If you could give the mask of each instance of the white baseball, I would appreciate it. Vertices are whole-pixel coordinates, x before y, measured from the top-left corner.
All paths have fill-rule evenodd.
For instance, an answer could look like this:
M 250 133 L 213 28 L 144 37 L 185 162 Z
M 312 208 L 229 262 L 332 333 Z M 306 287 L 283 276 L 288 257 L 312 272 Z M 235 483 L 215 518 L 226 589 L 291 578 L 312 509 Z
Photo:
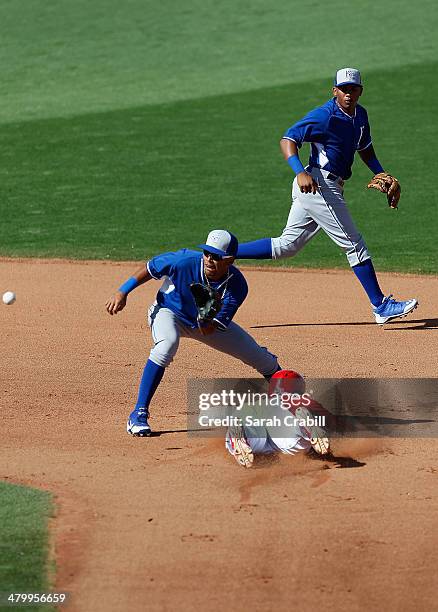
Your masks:
M 9 305 L 10 305 L 14 303 L 16 299 L 16 295 L 14 292 L 10 291 L 6 291 L 3 295 L 2 299 L 4 304 Z

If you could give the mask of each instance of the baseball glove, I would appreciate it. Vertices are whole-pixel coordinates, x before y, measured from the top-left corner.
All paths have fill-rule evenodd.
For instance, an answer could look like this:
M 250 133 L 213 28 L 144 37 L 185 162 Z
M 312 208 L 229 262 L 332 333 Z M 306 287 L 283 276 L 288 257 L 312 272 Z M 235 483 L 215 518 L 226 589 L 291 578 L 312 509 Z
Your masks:
M 210 323 L 221 309 L 222 305 L 221 297 L 218 291 L 211 287 L 200 283 L 190 283 L 190 290 L 193 296 L 198 313 L 197 318 L 199 325 Z
M 388 206 L 394 209 L 398 208 L 398 204 L 401 193 L 401 187 L 399 181 L 394 177 L 387 173 L 383 172 L 375 175 L 372 180 L 368 183 L 367 188 L 374 188 L 387 195 Z

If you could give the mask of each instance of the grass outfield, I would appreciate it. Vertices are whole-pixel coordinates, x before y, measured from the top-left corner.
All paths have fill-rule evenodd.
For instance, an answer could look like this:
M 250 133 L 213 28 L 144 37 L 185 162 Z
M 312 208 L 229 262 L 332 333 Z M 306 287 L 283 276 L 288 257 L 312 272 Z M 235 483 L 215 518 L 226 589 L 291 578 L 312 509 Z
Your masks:
M 33 0 L 24 4 L 15 0 L 4 0 L 0 3 L 1 61 L 0 122 L 20 121 L 26 118 L 64 116 L 104 111 L 250 90 L 294 82 L 304 82 L 333 75 L 336 67 L 343 65 L 358 65 L 365 71 L 426 62 L 436 57 L 437 6 L 435 0 L 386 0 L 378 5 L 370 0 L 349 3 L 344 0 L 332 0 L 329 4 L 319 1 L 306 4 L 298 0 L 220 0 L 166 0 L 162 2 L 103 0 Z
M 379 21 L 373 20 L 374 3 L 364 1 L 359 8 L 336 1 L 329 11 L 321 5 L 312 10 L 312 48 L 297 49 L 294 63 L 285 51 L 285 24 L 304 27 L 306 16 L 296 3 L 277 2 L 275 11 L 260 3 L 226 2 L 219 8 L 191 0 L 183 8 L 174 1 L 145 9 L 141 0 L 130 0 L 129 10 L 122 13 L 114 2 L 72 3 L 33 2 L 22 29 L 0 8 L 7 42 L 2 49 L 6 88 L 2 87 L 0 171 L 1 255 L 88 258 L 143 259 L 162 251 L 198 244 L 212 227 L 229 227 L 242 241 L 279 234 L 288 216 L 291 172 L 280 156 L 278 141 L 283 131 L 311 108 L 330 97 L 331 76 L 337 66 L 348 63 L 364 69 L 365 91 L 361 101 L 369 112 L 375 148 L 384 166 L 402 181 L 401 210 L 389 211 L 384 197 L 363 188 L 371 174 L 358 158 L 345 192 L 350 209 L 372 252 L 377 269 L 437 273 L 438 245 L 435 212 L 437 204 L 436 191 L 425 186 L 426 176 L 435 177 L 438 163 L 434 154 L 438 125 L 434 120 L 437 85 L 430 77 L 438 65 L 432 62 L 438 44 L 428 33 L 438 13 L 434 4 L 423 1 L 423 13 L 415 5 L 391 0 L 379 9 Z M 347 267 L 346 257 L 322 234 L 295 257 L 276 264 L 316 267 Z M 342 48 L 334 46 L 329 27 L 338 7 L 351 27 L 343 33 Z M 397 11 L 397 28 L 388 30 L 383 13 Z M 366 33 L 368 43 L 358 48 L 358 35 Z M 62 18 L 71 25 L 59 31 L 55 28 Z M 402 47 L 404 40 L 415 38 L 416 44 Z
M 3 597 L 5 593 L 24 593 L 47 592 L 50 588 L 48 577 L 48 520 L 52 512 L 52 505 L 50 493 L 0 482 L 0 591 Z M 4 602 L 0 601 L 0 610 L 8 610 L 13 609 Z M 26 606 L 26 610 L 41 610 L 40 606 Z M 55 610 L 52 606 L 44 605 L 43 610 Z

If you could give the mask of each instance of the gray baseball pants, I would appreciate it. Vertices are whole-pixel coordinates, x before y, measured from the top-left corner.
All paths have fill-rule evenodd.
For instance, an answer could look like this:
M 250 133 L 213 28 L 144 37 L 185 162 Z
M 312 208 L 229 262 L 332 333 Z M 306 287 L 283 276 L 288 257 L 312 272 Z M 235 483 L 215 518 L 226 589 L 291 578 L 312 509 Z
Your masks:
M 276 238 L 272 238 L 272 255 L 274 259 L 293 256 L 322 229 L 346 253 L 350 266 L 354 266 L 370 258 L 366 245 L 361 235 L 355 226 L 347 207 L 343 195 L 343 183 L 342 179 L 332 180 L 328 178 L 329 172 L 312 167 L 311 173 L 319 187 L 316 194 L 302 194 L 295 178 L 292 188 L 292 204 L 286 226 L 281 236 Z
M 242 328 L 233 322 L 224 330 L 217 330 L 212 334 L 203 336 L 198 328 L 194 329 L 184 324 L 170 309 L 161 307 L 157 304 L 153 304 L 148 311 L 148 322 L 151 329 L 154 345 L 150 353 L 149 359 L 158 365 L 166 367 L 171 363 L 178 349 L 180 338 L 185 337 L 191 338 L 203 343 L 219 351 L 230 355 L 252 367 L 265 377 L 274 373 L 278 368 L 277 357 L 261 346 Z

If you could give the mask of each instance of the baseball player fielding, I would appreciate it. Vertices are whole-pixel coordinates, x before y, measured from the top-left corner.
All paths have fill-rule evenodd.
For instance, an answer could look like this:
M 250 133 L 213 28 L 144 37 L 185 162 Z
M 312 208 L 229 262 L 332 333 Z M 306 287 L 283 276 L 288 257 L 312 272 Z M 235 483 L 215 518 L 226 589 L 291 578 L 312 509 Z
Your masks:
M 128 295 L 133 289 L 153 279 L 164 280 L 154 302 L 150 307 L 148 319 L 154 344 L 144 369 L 140 384 L 137 402 L 127 421 L 127 432 L 135 436 L 151 436 L 151 429 L 148 421 L 150 403 L 166 369 L 175 357 L 181 337 L 192 338 L 244 362 L 268 379 L 280 368 L 277 357 L 260 345 L 243 329 L 232 320 L 247 295 L 248 289 L 244 276 L 233 264 L 238 247 L 237 237 L 225 230 L 213 230 L 208 236 L 205 244 L 199 245 L 203 252 L 186 249 L 158 255 L 139 268 L 107 301 L 106 309 L 112 316 L 125 308 Z M 206 296 L 205 302 L 201 305 L 202 295 Z
M 332 91 L 333 97 L 323 105 L 314 109 L 286 130 L 280 142 L 281 150 L 286 161 L 296 175 L 292 187 L 292 204 L 285 228 L 279 237 L 261 239 L 240 245 L 237 257 L 249 259 L 275 259 L 294 256 L 322 229 L 345 254 L 352 269 L 369 298 L 376 323 L 382 325 L 394 319 L 405 316 L 414 310 L 419 303 L 416 298 L 398 301 L 391 295 L 385 296 L 379 284 L 369 251 L 349 212 L 344 197 L 344 184 L 351 177 L 354 158 L 356 151 L 374 175 L 368 187 L 377 189 L 386 194 L 389 207 L 394 209 L 398 207 L 401 189 L 398 181 L 384 170 L 376 155 L 372 141 L 367 112 L 358 102 L 363 92 L 361 73 L 355 68 L 342 68 L 336 72 Z M 311 150 L 308 165 L 304 167 L 297 153 L 304 142 L 310 143 Z

